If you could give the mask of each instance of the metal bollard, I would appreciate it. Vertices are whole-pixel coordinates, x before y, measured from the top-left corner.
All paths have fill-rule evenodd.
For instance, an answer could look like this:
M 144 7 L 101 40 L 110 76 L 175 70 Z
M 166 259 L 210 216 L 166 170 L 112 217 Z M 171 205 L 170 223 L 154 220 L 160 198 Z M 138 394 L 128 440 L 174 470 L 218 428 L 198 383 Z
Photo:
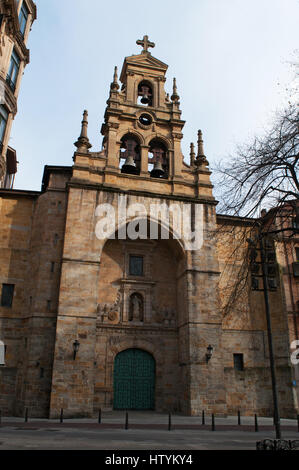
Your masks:
M 168 429 L 170 432 L 171 428 L 171 413 L 169 413 L 168 418 Z
M 202 425 L 205 425 L 205 412 L 203 409 L 202 414 Z
M 128 429 L 129 424 L 128 421 L 128 412 L 126 412 L 125 421 L 125 429 Z
M 99 425 L 101 422 L 101 409 L 99 409 L 98 420 Z
M 239 410 L 238 413 L 238 425 L 241 425 L 241 414 Z
M 28 422 L 28 408 L 25 408 L 25 422 Z
M 297 421 L 298 431 L 299 433 L 299 413 L 297 416 Z
M 214 431 L 215 431 L 215 418 L 213 413 L 212 416 L 212 426 L 211 430 Z
M 258 432 L 259 431 L 258 426 L 258 418 L 256 413 L 255 416 L 255 432 Z
M 60 423 L 63 423 L 63 409 L 61 409 L 60 416 Z

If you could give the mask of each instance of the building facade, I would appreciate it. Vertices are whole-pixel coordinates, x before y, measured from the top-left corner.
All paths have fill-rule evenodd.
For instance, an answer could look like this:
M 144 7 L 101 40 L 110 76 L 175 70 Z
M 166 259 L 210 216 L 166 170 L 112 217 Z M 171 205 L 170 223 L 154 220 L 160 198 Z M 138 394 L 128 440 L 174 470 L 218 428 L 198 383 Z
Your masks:
M 1 0 L 0 3 L 0 187 L 11 188 L 13 185 L 14 176 L 17 171 L 17 162 L 16 151 L 9 146 L 9 142 L 12 124 L 17 112 L 17 101 L 24 69 L 29 62 L 29 51 L 26 46 L 32 24 L 36 18 L 36 6 L 32 0 Z
M 217 202 L 213 196 L 208 159 L 204 154 L 202 132 L 198 133 L 197 150 L 191 143 L 190 164 L 185 163 L 181 148 L 183 122 L 181 118 L 180 101 L 175 78 L 171 98 L 165 91 L 167 65 L 154 57 L 148 50 L 155 45 L 146 36 L 138 42 L 143 52 L 125 58 L 119 79 L 115 68 L 101 132 L 103 137 L 102 149 L 92 152 L 88 136 L 88 112 L 84 111 L 80 137 L 76 140 L 72 167 L 45 166 L 41 192 L 0 190 L 0 283 L 2 287 L 0 313 L 0 339 L 5 352 L 0 370 L 1 384 L 0 408 L 7 414 L 22 415 L 27 407 L 32 416 L 58 417 L 63 407 L 65 417 L 94 416 L 99 409 L 150 409 L 196 415 L 203 411 L 224 415 L 242 410 L 244 414 L 272 415 L 272 396 L 265 315 L 262 293 L 247 286 L 228 312 L 225 307 L 241 258 L 231 259 L 239 234 L 250 229 L 252 221 L 215 214 Z M 284 302 L 283 283 L 278 276 L 278 287 L 269 293 L 272 317 L 281 415 L 291 418 L 299 411 L 292 384 L 294 372 L 289 355 L 289 328 Z M 155 210 L 171 214 L 168 227 Z M 180 231 L 178 220 L 186 222 L 188 230 Z M 193 246 L 188 233 L 193 231 L 198 244 Z M 224 233 L 218 227 L 227 227 Z

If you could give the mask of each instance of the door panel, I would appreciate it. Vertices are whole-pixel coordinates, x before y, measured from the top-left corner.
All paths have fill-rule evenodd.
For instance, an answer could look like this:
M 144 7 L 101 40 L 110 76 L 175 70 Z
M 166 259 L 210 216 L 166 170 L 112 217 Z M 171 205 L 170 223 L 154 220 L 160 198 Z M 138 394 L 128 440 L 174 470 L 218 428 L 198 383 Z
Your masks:
M 145 351 L 137 349 L 128 349 L 118 354 L 115 359 L 114 368 L 114 409 L 134 409 L 138 410 L 154 409 L 155 375 L 155 360 L 150 354 Z

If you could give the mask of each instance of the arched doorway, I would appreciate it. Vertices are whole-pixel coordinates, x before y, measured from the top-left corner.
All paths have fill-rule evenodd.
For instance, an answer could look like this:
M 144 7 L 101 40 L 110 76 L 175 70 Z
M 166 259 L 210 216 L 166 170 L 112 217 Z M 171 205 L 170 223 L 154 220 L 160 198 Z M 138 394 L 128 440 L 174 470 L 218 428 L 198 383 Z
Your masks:
M 128 349 L 117 354 L 114 364 L 114 409 L 154 410 L 154 402 L 155 388 L 155 361 L 152 355 L 143 350 L 137 349 Z

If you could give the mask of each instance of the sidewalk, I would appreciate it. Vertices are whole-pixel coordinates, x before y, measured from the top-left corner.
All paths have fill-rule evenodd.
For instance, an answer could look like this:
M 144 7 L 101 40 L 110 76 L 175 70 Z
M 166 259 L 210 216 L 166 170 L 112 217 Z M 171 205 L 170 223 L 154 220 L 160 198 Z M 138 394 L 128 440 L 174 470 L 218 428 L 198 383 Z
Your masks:
M 215 432 L 211 427 L 211 416 L 206 417 L 204 426 L 201 425 L 201 417 L 193 417 L 178 415 L 173 415 L 171 421 L 172 427 L 168 430 L 168 415 L 154 412 L 142 412 L 130 411 L 128 429 L 125 429 L 125 411 L 102 412 L 102 421 L 99 425 L 97 419 L 65 419 L 61 424 L 60 420 L 30 419 L 25 423 L 24 418 L 2 417 L 2 422 L 0 428 L 0 450 L 107 450 L 146 450 L 150 449 L 179 450 L 255 450 L 257 441 L 265 439 L 275 439 L 275 432 L 272 418 L 259 418 L 259 432 L 255 432 L 253 417 L 241 417 L 241 426 L 238 425 L 238 418 L 234 416 L 223 418 L 215 418 Z M 297 426 L 297 420 L 281 419 L 282 439 L 299 440 L 299 434 Z

